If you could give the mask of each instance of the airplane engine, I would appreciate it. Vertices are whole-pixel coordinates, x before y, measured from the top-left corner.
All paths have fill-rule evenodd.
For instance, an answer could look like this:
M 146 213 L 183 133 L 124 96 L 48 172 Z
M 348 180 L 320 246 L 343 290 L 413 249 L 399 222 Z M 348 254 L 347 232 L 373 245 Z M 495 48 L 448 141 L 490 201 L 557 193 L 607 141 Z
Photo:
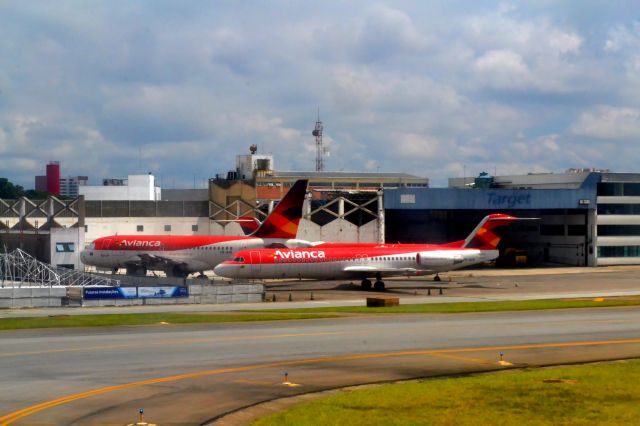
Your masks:
M 437 267 L 450 266 L 458 264 L 464 262 L 464 257 L 459 254 L 452 254 L 444 252 L 436 251 L 429 251 L 425 252 L 421 252 L 417 253 L 416 258 L 416 264 L 427 267 Z
M 289 239 L 283 244 L 288 248 L 307 248 L 312 247 L 317 244 L 315 243 L 298 239 Z

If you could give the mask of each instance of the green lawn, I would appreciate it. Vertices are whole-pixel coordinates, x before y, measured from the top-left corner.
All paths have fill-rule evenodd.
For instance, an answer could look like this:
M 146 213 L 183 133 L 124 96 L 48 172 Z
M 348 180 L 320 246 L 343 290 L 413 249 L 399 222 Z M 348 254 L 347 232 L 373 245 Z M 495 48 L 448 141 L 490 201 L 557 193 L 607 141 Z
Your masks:
M 394 307 L 375 308 L 359 307 L 334 307 L 254 311 L 223 313 L 184 313 L 115 314 L 101 315 L 66 315 L 47 317 L 33 317 L 0 319 L 0 330 L 65 327 L 86 327 L 159 324 L 163 322 L 171 324 L 208 323 L 314 319 L 321 318 L 335 318 L 348 315 L 371 314 L 392 314 L 463 313 L 555 309 L 633 306 L 640 306 L 640 298 L 635 299 L 607 299 L 599 302 L 592 300 L 543 300 L 492 302 L 470 302 L 405 305 Z
M 0 320 L 0 330 L 8 330 L 41 328 L 74 327 L 125 326 L 130 325 L 149 325 L 166 323 L 171 324 L 216 323 L 231 322 L 264 321 L 323 318 L 334 318 L 340 314 L 322 313 L 258 312 L 242 312 L 244 313 L 192 314 L 166 313 L 134 314 L 81 315 L 68 315 L 45 317 L 8 318 Z
M 255 421 L 254 425 L 455 425 L 631 425 L 640 423 L 640 387 L 635 380 L 640 374 L 640 360 L 626 362 L 553 368 L 525 371 L 513 371 L 459 378 L 432 379 L 412 383 L 377 386 L 362 390 L 340 392 L 331 396 L 294 406 L 290 410 Z

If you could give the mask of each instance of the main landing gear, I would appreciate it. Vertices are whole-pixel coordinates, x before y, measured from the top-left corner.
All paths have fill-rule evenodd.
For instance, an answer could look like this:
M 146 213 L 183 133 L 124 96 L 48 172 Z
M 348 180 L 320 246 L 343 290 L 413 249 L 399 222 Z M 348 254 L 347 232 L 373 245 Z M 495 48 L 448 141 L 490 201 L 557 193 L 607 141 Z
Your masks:
M 383 281 L 378 277 L 373 285 L 374 290 L 377 291 L 381 291 L 379 292 L 385 291 L 385 285 Z M 366 278 L 361 281 L 361 289 L 364 291 L 370 291 L 372 288 L 372 284 L 370 280 Z
M 127 265 L 126 268 L 126 274 L 132 276 L 146 276 L 147 272 L 147 268 L 145 266 L 139 265 Z
M 372 284 L 370 280 L 365 278 L 361 282 L 361 289 L 364 291 L 370 291 L 372 287 Z

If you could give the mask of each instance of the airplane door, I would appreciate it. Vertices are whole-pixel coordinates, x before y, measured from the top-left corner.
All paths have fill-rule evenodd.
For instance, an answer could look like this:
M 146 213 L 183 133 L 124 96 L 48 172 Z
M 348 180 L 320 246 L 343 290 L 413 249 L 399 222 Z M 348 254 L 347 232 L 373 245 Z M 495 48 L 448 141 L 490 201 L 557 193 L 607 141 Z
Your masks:
M 250 256 L 251 272 L 255 274 L 260 274 L 261 270 L 261 255 L 259 251 L 250 251 Z

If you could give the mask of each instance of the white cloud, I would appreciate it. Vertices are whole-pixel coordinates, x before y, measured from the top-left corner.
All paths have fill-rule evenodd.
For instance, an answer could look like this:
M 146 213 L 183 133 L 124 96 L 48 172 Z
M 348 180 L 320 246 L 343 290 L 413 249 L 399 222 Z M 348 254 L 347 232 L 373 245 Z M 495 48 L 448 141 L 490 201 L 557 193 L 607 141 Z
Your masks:
M 637 48 L 640 44 L 640 22 L 634 22 L 631 27 L 620 25 L 618 25 L 609 30 L 609 34 L 604 44 L 603 49 L 609 52 L 619 52 L 629 48 Z
M 366 60 L 384 60 L 399 54 L 419 52 L 428 46 L 427 38 L 416 27 L 412 19 L 403 11 L 381 4 L 377 4 L 370 9 L 364 19 L 359 32 L 356 36 L 358 53 L 360 57 Z
M 615 107 L 606 105 L 600 105 L 582 113 L 578 118 L 571 126 L 570 130 L 574 134 L 593 138 L 619 140 L 626 139 L 636 139 L 640 137 L 640 109 Z
M 520 55 L 514 52 L 506 50 L 491 50 L 476 59 L 474 66 L 477 72 L 483 74 L 485 79 L 491 82 L 491 85 L 499 87 L 521 87 L 527 85 L 530 78 L 530 71 Z
M 410 134 L 398 134 L 393 142 L 395 155 L 396 156 L 406 158 L 411 158 L 412 161 L 431 160 L 436 157 L 442 146 L 442 143 L 430 137 L 423 135 Z
M 366 1 L 322 3 L 310 8 L 287 2 L 264 2 L 247 8 L 234 3 L 187 3 L 177 7 L 167 2 L 80 6 L 60 1 L 54 6 L 10 3 L 0 16 L 0 148 L 3 160 L 1 172 L 29 186 L 48 160 L 62 160 L 64 174 L 88 174 L 93 179 L 137 172 L 141 149 L 143 166 L 169 180 L 192 182 L 194 170 L 206 176 L 226 171 L 234 166 L 234 156 L 254 143 L 276 156 L 277 169 L 313 170 L 315 153 L 311 132 L 319 105 L 325 126 L 325 143 L 334 154 L 327 159 L 327 169 L 401 171 L 428 176 L 434 184 L 444 183 L 449 174 L 475 168 L 533 171 L 591 165 L 605 154 L 595 152 L 601 146 L 614 147 L 637 136 L 636 112 L 640 107 L 640 45 L 637 25 L 620 10 L 607 18 L 584 12 L 603 8 L 557 5 L 553 2 L 516 3 L 454 2 L 445 3 Z M 633 154 L 611 160 L 608 168 L 627 167 Z
M 473 64 L 479 78 L 488 86 L 499 89 L 538 90 L 548 92 L 563 92 L 571 90 L 579 69 L 573 61 L 578 58 L 583 41 L 581 36 L 572 30 L 557 27 L 546 19 L 518 19 L 511 16 L 515 14 L 513 8 L 503 9 L 496 13 L 468 17 L 465 21 L 464 38 L 477 53 Z

